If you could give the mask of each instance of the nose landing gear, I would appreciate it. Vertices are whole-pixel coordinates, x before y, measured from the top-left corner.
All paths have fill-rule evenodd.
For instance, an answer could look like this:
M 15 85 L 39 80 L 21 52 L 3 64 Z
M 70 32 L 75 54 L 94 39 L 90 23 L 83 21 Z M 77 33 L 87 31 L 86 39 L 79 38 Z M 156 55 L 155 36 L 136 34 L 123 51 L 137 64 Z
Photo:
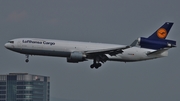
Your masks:
M 29 55 L 26 55 L 26 59 L 25 62 L 28 63 L 29 61 Z
M 26 59 L 25 62 L 28 63 L 29 61 L 29 59 Z

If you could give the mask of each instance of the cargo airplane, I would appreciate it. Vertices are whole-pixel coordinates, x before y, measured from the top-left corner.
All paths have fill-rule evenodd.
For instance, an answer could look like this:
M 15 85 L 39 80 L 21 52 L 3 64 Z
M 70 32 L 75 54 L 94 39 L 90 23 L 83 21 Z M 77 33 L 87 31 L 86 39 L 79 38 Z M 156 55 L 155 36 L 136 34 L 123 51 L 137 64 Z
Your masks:
M 107 61 L 112 61 L 131 62 L 140 61 L 154 59 L 164 57 L 168 55 L 168 50 L 173 47 L 176 47 L 176 41 L 172 40 L 167 40 L 166 38 L 173 24 L 174 23 L 168 22 L 167 22 L 164 24 L 151 35 L 147 38 L 143 37 L 141 37 L 137 39 L 130 45 L 105 44 L 101 43 L 81 42 L 76 41 L 54 40 L 49 39 L 31 38 L 21 38 L 13 39 L 9 41 L 5 45 L 6 48 L 12 51 L 24 54 L 26 55 L 26 60 L 24 61 L 28 62 L 29 60 L 29 55 L 54 56 L 57 57 L 64 57 L 68 60 L 66 62 L 75 63 L 81 62 L 89 60 L 93 60 L 93 64 L 89 67 L 94 68 L 98 68 L 104 63 Z

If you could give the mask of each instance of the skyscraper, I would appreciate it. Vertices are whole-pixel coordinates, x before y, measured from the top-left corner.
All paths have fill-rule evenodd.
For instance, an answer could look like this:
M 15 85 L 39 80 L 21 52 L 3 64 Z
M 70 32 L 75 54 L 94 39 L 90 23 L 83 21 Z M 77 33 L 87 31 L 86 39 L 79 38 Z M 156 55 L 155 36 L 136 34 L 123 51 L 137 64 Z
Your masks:
M 34 75 L 26 73 L 9 73 L 9 75 L 0 75 L 0 101 L 50 101 L 50 77 L 37 75 Z

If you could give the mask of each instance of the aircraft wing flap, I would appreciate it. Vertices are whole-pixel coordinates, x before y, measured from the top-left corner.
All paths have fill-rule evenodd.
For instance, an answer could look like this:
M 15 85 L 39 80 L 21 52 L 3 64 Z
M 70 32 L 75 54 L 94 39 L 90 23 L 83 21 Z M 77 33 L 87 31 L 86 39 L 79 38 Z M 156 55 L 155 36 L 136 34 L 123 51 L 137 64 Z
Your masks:
M 90 55 L 93 54 L 91 55 L 95 55 L 98 54 L 96 55 L 100 54 L 98 55 L 103 54 L 108 54 L 112 56 L 123 52 L 124 49 L 130 48 L 130 46 L 126 46 L 124 47 L 120 47 L 108 49 L 94 50 L 86 51 L 85 53 Z

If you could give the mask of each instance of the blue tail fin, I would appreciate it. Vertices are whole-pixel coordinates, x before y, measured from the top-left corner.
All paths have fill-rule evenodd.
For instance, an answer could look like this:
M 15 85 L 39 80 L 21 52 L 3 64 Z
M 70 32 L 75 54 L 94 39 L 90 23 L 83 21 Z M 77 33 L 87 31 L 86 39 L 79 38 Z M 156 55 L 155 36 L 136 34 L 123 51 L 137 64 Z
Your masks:
M 165 39 L 167 36 L 173 24 L 172 22 L 167 22 L 163 25 L 156 31 L 150 36 L 147 38 L 152 39 Z

